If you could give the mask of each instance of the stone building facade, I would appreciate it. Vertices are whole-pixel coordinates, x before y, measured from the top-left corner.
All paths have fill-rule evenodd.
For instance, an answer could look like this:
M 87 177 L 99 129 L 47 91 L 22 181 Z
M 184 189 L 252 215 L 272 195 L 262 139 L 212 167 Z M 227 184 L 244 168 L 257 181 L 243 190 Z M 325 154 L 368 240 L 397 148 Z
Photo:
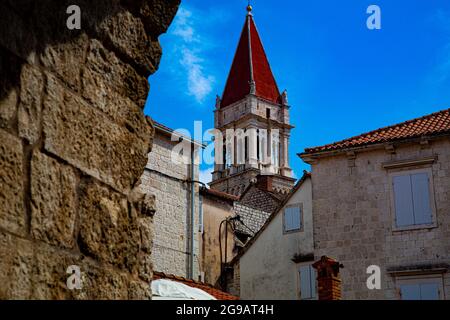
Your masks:
M 212 189 L 203 189 L 201 193 L 203 201 L 204 231 L 202 238 L 203 248 L 203 260 L 205 279 L 211 283 L 235 295 L 239 295 L 239 263 L 235 263 L 236 257 L 265 224 L 267 220 L 287 196 L 278 193 L 271 189 L 271 176 L 258 175 L 255 182 L 252 182 L 240 197 L 232 195 Z
M 203 223 L 204 226 L 202 234 L 202 270 L 204 273 L 204 281 L 218 287 L 222 287 L 222 281 L 221 277 L 223 269 L 224 263 L 231 261 L 236 254 L 235 237 L 233 230 L 230 225 L 226 226 L 225 223 L 231 220 L 235 215 L 234 205 L 239 198 L 235 196 L 220 192 L 213 189 L 202 188 L 201 191 L 204 222 Z
M 316 258 L 326 255 L 334 258 L 345 266 L 341 271 L 343 299 L 406 299 L 417 298 L 450 299 L 450 109 L 440 112 L 321 147 L 306 149 L 301 157 L 312 166 L 314 244 Z M 381 289 L 369 290 L 366 283 L 368 277 L 367 268 L 372 265 L 379 266 L 381 270 Z
M 154 121 L 155 133 L 152 151 L 148 156 L 148 162 L 141 180 L 140 188 L 143 193 L 155 196 L 155 207 L 156 211 L 153 219 L 154 229 L 152 251 L 152 263 L 155 271 L 198 280 L 200 276 L 201 240 L 200 210 L 199 201 L 199 184 L 194 181 L 194 247 L 191 251 L 191 203 L 192 199 L 191 192 L 191 170 L 194 169 L 194 180 L 198 182 L 199 169 L 198 164 L 191 165 L 190 156 L 186 153 L 182 156 L 174 158 L 172 153 L 178 145 L 190 152 L 192 145 L 196 153 L 202 145 L 186 138 L 180 143 L 179 136 L 170 129 Z M 194 258 L 192 271 L 191 266 L 190 259 Z
M 133 1 L 106 0 L 102 1 L 76 1 L 82 12 L 80 30 L 68 30 L 66 11 L 71 2 L 55 0 L 33 1 L 6 1 L 0 2 L 0 284 L 0 299 L 150 299 L 152 223 L 154 208 L 153 197 L 139 193 L 136 188 L 147 161 L 147 154 L 151 148 L 153 131 L 142 111 L 149 89 L 147 77 L 156 71 L 161 55 L 158 36 L 166 31 L 177 10 L 180 1 L 139 0 Z M 79 266 L 81 274 L 81 289 L 69 290 L 66 282 L 69 276 L 66 272 L 72 265 Z
M 246 300 L 263 299 L 267 300 L 274 299 L 296 300 L 301 299 L 316 299 L 315 277 L 311 277 L 311 265 L 314 261 L 312 202 L 312 188 L 310 175 L 307 172 L 290 193 L 269 217 L 259 231 L 236 257 L 235 262 L 238 266 L 239 275 L 233 274 L 233 286 L 229 286 L 236 290 L 236 284 L 239 280 L 239 296 Z M 293 208 L 299 209 L 295 213 L 299 215 L 299 223 L 296 229 L 287 231 L 287 211 Z

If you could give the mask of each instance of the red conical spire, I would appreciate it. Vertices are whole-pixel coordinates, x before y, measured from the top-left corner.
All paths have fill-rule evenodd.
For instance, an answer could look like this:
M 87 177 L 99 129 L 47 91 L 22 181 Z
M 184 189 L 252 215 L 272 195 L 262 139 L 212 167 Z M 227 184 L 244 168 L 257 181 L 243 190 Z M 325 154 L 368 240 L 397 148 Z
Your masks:
M 221 107 L 225 107 L 242 99 L 251 93 L 259 97 L 275 103 L 280 103 L 280 93 L 271 69 L 251 13 L 252 9 L 250 5 L 247 9 L 248 13 L 238 46 L 226 84 L 221 103 Z M 252 90 L 252 83 L 254 87 Z

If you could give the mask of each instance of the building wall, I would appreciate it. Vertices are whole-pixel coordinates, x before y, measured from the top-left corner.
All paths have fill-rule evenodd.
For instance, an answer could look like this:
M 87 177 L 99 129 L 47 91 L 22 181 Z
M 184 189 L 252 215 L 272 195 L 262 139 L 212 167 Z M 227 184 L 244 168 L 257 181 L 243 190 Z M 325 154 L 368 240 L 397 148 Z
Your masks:
M 336 259 L 345 266 L 341 271 L 343 295 L 343 299 L 398 299 L 394 278 L 387 273 L 387 268 L 423 264 L 450 263 L 450 142 L 448 137 L 437 141 L 431 141 L 428 147 L 417 144 L 397 146 L 395 154 L 391 154 L 383 149 L 358 153 L 355 160 L 349 160 L 344 156 L 337 156 L 321 159 L 312 165 L 314 229 L 315 256 L 327 255 Z M 382 163 L 395 160 L 415 159 L 437 155 L 437 160 L 434 164 L 417 168 L 431 167 L 433 179 L 438 228 L 405 231 L 392 231 L 393 221 L 391 210 L 389 171 L 382 167 Z M 371 265 L 381 266 L 382 278 L 382 290 L 368 290 L 366 284 L 367 277 L 366 268 Z M 448 271 L 444 276 L 445 296 L 450 300 L 450 275 Z
M 147 299 L 151 297 L 149 285 L 152 275 L 150 244 L 152 232 L 153 201 L 151 196 L 145 197 L 134 189 L 144 169 L 154 132 L 142 113 L 149 90 L 148 78 L 158 67 L 162 51 L 157 38 L 166 31 L 177 10 L 179 1 L 76 1 L 82 9 L 82 30 L 70 30 L 66 28 L 68 1 L 0 1 L 0 299 Z M 69 276 L 66 272 L 70 265 L 79 266 L 81 274 L 81 290 L 70 290 L 66 283 Z
M 141 191 L 147 194 L 154 194 L 156 198 L 155 202 L 156 210 L 153 221 L 154 225 L 154 236 L 152 246 L 152 257 L 154 270 L 179 276 L 188 277 L 190 248 L 190 228 L 189 230 L 191 211 L 191 184 L 185 181 L 190 178 L 190 158 L 187 162 L 179 161 L 172 161 L 171 155 L 173 148 L 179 142 L 172 142 L 170 136 L 157 132 L 154 139 L 153 150 L 148 156 L 148 163 L 141 179 Z M 199 216 L 198 183 L 195 187 L 194 254 L 194 279 L 198 281 L 200 273 L 199 266 L 201 254 L 200 249 Z M 198 180 L 198 165 L 195 169 L 195 180 Z
M 202 269 L 205 273 L 205 282 L 214 285 L 216 285 L 219 279 L 221 272 L 220 243 L 219 240 L 219 231 L 220 223 L 225 219 L 233 215 L 233 205 L 227 202 L 220 200 L 215 197 L 203 196 L 204 231 L 202 241 Z M 232 231 L 228 228 L 227 255 L 227 261 L 225 261 L 225 225 L 223 225 L 221 234 L 222 248 L 222 258 L 223 262 L 229 262 L 234 256 L 234 236 Z
M 297 264 L 291 260 L 297 254 L 306 255 L 313 252 L 313 242 L 311 180 L 308 178 L 289 200 L 285 206 L 295 204 L 302 204 L 303 208 L 303 216 L 304 226 L 302 231 L 284 234 L 283 231 L 283 214 L 284 206 L 276 215 L 265 228 L 255 241 L 241 257 L 239 262 L 240 272 L 240 297 L 243 299 L 287 299 L 291 300 L 298 299 L 298 287 Z

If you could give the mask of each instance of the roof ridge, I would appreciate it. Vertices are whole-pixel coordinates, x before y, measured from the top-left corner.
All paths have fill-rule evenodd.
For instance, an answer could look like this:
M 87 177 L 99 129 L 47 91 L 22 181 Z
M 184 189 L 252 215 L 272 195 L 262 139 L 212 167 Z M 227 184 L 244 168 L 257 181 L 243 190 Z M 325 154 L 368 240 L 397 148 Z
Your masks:
M 389 130 L 405 126 L 410 124 L 417 123 L 421 121 L 425 120 L 450 112 L 450 108 L 441 110 L 419 117 L 404 121 L 394 124 L 386 126 L 357 135 L 344 139 L 325 144 L 325 145 L 318 146 L 307 148 L 305 148 L 305 154 L 319 149 L 324 149 L 331 146 L 338 144 L 342 144 L 356 139 L 374 135 L 378 133 L 389 131 Z M 388 140 L 390 139 L 384 138 L 379 141 Z

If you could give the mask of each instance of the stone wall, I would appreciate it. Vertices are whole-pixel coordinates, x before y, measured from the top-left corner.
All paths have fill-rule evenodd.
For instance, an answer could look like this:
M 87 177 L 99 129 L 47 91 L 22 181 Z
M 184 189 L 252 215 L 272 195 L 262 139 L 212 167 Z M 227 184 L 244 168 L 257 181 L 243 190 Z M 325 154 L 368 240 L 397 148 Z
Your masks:
M 190 167 L 189 160 L 185 162 L 172 161 L 171 154 L 173 148 L 179 142 L 171 142 L 171 137 L 156 131 L 152 152 L 148 155 L 148 163 L 142 178 L 141 191 L 145 194 L 153 194 L 156 198 L 155 207 L 154 226 L 157 231 L 154 235 L 152 250 L 152 259 L 155 271 L 185 277 L 189 276 L 190 239 L 191 195 L 191 184 L 186 181 L 190 178 Z M 194 267 L 193 278 L 198 281 L 200 273 L 199 266 L 201 253 L 199 242 L 201 235 L 199 231 L 199 217 L 198 206 L 199 202 L 198 183 L 195 187 L 194 252 Z M 198 165 L 194 170 L 195 180 L 198 180 Z M 185 148 L 190 149 L 190 144 Z
M 236 254 L 235 250 L 235 241 L 233 232 L 229 226 L 227 236 L 225 222 L 222 225 L 221 233 L 219 233 L 220 223 L 234 214 L 233 202 L 221 199 L 204 192 L 203 197 L 204 232 L 202 236 L 202 268 L 205 273 L 205 282 L 214 285 L 220 286 L 221 267 L 221 253 L 222 255 L 222 262 L 230 262 Z M 227 261 L 225 261 L 225 238 L 227 237 L 227 242 L 226 246 L 227 254 Z M 221 238 L 219 242 L 219 234 Z
M 166 31 L 179 5 L 179 0 L 123 0 L 75 1 L 82 11 L 81 30 L 71 31 L 66 28 L 66 9 L 73 1 L 57 0 L 8 0 L 0 2 L 0 284 L 0 299 L 143 299 L 152 296 L 148 285 L 152 275 L 151 254 L 153 198 L 135 191 L 147 161 L 147 155 L 151 147 L 153 132 L 142 111 L 149 89 L 147 77 L 156 71 L 161 55 L 158 36 Z M 82 274 L 82 290 L 68 290 L 66 269 L 72 265 L 80 266 Z
M 345 266 L 341 271 L 343 299 L 399 299 L 396 283 L 397 278 L 388 272 L 394 268 L 412 268 L 420 269 L 420 266 L 431 265 L 448 264 L 450 259 L 450 140 L 446 137 L 436 140 L 430 141 L 430 145 L 412 144 L 405 144 L 397 146 L 394 154 L 381 149 L 357 153 L 355 160 L 350 160 L 344 155 L 320 159 L 312 165 L 313 193 L 313 205 L 315 258 L 325 255 L 335 258 Z M 413 230 L 397 231 L 393 230 L 393 214 L 391 208 L 389 170 L 383 168 L 383 163 L 392 161 L 422 159 L 428 157 L 437 157 L 433 164 L 398 169 L 403 170 L 431 168 L 437 221 L 436 227 Z M 378 265 L 381 269 L 381 290 L 368 290 L 366 283 L 368 276 L 365 269 L 371 265 Z M 450 298 L 450 276 L 448 271 L 442 275 L 446 300 Z

